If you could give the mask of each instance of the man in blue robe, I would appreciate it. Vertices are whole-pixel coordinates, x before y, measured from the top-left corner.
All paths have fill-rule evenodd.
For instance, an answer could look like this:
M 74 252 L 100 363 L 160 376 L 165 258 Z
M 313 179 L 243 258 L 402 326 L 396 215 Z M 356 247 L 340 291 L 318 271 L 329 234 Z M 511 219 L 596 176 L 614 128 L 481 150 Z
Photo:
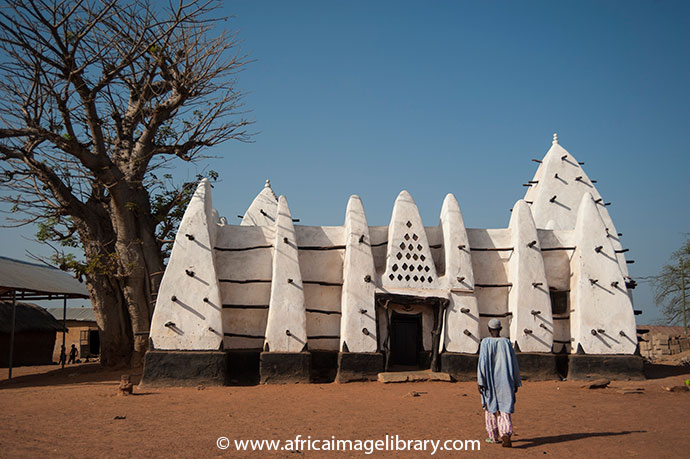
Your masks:
M 481 340 L 477 374 L 478 386 L 485 414 L 486 429 L 489 435 L 486 441 L 490 443 L 497 443 L 501 442 L 503 447 L 511 447 L 512 426 L 511 415 L 514 411 L 515 396 L 521 383 L 517 359 L 509 339 L 500 337 L 501 323 L 498 319 L 491 319 L 488 324 L 490 336 Z

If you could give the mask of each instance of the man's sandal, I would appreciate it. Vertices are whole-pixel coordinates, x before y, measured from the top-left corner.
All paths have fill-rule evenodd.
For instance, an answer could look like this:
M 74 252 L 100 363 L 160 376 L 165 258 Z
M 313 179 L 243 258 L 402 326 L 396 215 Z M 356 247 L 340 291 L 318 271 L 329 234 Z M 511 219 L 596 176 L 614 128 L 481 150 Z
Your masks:
M 503 435 L 501 439 L 502 445 L 503 447 L 507 447 L 508 448 L 512 447 L 511 436 L 509 435 Z

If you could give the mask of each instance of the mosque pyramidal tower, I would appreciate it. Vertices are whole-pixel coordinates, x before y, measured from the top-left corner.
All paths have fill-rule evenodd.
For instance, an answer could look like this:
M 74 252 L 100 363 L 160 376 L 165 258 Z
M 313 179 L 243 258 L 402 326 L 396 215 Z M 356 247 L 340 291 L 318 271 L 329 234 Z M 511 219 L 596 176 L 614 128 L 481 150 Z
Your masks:
M 142 383 L 152 385 L 238 384 L 374 380 L 385 372 L 420 370 L 458 380 L 475 379 L 480 339 L 488 335 L 488 321 L 497 317 L 516 351 L 522 375 L 530 379 L 583 379 L 591 376 L 642 378 L 642 361 L 639 355 L 631 291 L 636 284 L 629 278 L 624 248 L 604 201 L 576 158 L 561 146 L 555 133 L 552 144 L 527 187 L 524 199 L 515 202 L 507 228 L 466 228 L 458 200 L 450 193 L 443 199 L 438 226 L 424 226 L 413 197 L 403 189 L 394 202 L 389 226 L 368 226 L 363 201 L 354 194 L 347 203 L 343 226 L 301 226 L 292 218 L 286 196 L 276 196 L 268 181 L 244 214 L 240 225 L 231 225 L 212 207 L 210 183 L 205 179 L 200 182 L 182 219 L 156 301 Z

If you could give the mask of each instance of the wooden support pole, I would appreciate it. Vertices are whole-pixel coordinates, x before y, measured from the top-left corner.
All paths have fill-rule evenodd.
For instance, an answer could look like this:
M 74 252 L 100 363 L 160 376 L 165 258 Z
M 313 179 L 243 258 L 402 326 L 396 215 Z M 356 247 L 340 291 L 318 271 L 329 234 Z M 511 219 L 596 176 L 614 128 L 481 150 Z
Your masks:
M 9 370 L 8 379 L 11 380 L 12 378 L 13 359 L 14 341 L 15 334 L 16 316 L 16 290 L 12 290 L 12 316 L 11 333 L 9 351 L 9 357 L 8 364 Z
M 385 302 L 383 306 L 386 320 L 386 328 L 387 332 L 385 342 L 384 340 L 385 363 L 385 371 L 388 371 L 390 363 L 390 343 L 391 325 L 389 313 L 389 300 L 385 300 Z
M 439 356 L 441 332 L 443 325 L 443 321 L 444 313 L 450 301 L 446 299 L 439 299 L 437 307 L 437 313 L 434 318 L 434 327 L 432 333 L 432 345 L 431 368 L 432 371 L 437 372 L 441 370 Z
M 67 358 L 67 352 L 65 347 L 66 331 L 66 312 L 67 298 L 66 295 L 63 301 L 63 334 L 62 339 L 61 358 L 62 356 L 62 352 L 66 353 L 65 354 L 64 358 L 62 360 L 62 369 L 64 369 Z

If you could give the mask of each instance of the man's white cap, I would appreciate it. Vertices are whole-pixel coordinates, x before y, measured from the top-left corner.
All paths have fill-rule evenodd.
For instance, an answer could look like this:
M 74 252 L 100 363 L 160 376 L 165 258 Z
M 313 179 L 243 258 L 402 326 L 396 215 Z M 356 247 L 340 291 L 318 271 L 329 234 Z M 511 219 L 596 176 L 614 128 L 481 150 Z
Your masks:
M 489 329 L 502 329 L 502 327 L 501 323 L 499 319 L 494 318 L 489 321 L 488 326 Z

